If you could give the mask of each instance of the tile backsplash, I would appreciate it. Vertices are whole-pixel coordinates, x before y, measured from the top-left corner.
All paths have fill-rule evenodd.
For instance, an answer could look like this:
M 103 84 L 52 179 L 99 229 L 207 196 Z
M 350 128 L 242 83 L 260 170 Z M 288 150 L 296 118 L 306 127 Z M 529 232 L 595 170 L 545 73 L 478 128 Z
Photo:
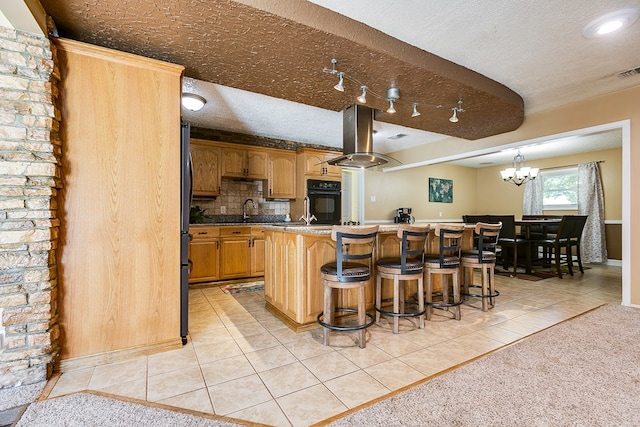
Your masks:
M 290 201 L 277 201 L 265 200 L 263 193 L 263 187 L 267 184 L 263 181 L 243 181 L 224 178 L 221 180 L 220 195 L 215 200 L 203 199 L 194 199 L 191 206 L 197 206 L 204 210 L 206 215 L 242 215 L 243 204 L 246 199 L 250 198 L 254 200 L 259 207 L 255 210 L 251 204 L 247 204 L 247 213 L 251 215 L 284 215 L 290 212 Z

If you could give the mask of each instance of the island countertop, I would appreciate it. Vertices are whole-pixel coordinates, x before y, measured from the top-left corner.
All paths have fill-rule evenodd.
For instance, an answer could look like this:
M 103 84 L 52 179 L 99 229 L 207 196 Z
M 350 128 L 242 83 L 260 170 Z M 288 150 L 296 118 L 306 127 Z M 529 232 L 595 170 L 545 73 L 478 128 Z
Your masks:
M 264 226 L 264 230 L 277 230 L 289 232 L 325 235 L 329 235 L 333 226 L 331 225 L 314 224 L 306 225 L 303 223 L 293 223 L 291 224 L 283 223 L 277 224 L 269 224 Z M 364 228 L 379 225 L 379 233 L 392 233 L 397 232 L 398 228 L 401 224 L 395 223 L 382 223 L 380 224 L 368 224 L 356 226 L 348 226 L 355 228 Z M 413 223 L 414 226 L 423 227 L 429 226 L 433 229 L 436 223 L 428 223 Z M 474 228 L 476 224 L 466 224 L 464 228 Z
M 335 261 L 336 255 L 336 244 L 330 237 L 332 225 L 277 224 L 279 225 L 264 225 L 265 245 L 265 272 L 264 276 L 266 308 L 273 313 L 292 329 L 298 331 L 318 327 L 316 318 L 323 308 L 323 285 L 319 268 L 325 263 Z M 373 255 L 373 265 L 377 259 L 400 255 L 400 242 L 397 236 L 397 229 L 402 224 L 390 223 L 380 224 Z M 425 223 L 412 224 L 419 226 L 431 226 L 428 248 L 429 252 L 438 251 L 439 241 L 433 230 L 436 223 Z M 373 308 L 375 281 L 375 268 L 372 273 L 370 285 L 366 287 L 366 297 L 368 310 Z M 471 248 L 473 243 L 473 230 L 476 224 L 466 224 L 463 239 L 463 249 Z M 356 293 L 348 291 L 342 298 L 346 306 L 355 306 Z M 359 227 L 367 227 L 376 224 L 367 224 Z M 436 289 L 440 285 L 434 282 Z

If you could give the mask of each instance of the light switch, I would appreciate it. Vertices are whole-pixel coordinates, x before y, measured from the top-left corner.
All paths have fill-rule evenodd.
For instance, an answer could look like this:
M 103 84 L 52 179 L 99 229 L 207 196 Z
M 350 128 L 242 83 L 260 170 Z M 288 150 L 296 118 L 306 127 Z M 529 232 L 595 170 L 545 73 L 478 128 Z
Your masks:
M 376 197 L 377 196 L 374 195 L 370 196 L 370 202 L 376 202 Z

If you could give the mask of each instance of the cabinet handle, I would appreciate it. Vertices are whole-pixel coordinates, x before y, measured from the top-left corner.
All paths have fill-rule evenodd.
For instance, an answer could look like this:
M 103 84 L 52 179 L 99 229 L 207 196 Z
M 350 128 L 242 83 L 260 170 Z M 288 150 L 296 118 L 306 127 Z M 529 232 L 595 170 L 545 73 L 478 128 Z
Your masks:
M 232 234 L 241 234 L 241 231 L 232 231 Z
M 216 249 L 219 249 L 220 247 L 220 241 L 218 241 L 220 240 L 216 241 Z
M 251 247 L 252 245 L 252 241 L 250 238 L 248 241 L 248 247 Z
M 201 232 L 196 233 L 199 235 L 205 235 L 208 233 L 206 232 L 201 231 Z

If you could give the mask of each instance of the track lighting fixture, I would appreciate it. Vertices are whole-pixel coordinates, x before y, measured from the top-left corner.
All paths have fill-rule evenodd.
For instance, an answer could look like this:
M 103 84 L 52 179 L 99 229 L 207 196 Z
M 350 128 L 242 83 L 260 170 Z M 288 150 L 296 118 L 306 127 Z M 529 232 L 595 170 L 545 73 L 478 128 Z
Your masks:
M 459 120 L 457 116 L 458 111 L 459 112 L 463 112 L 465 111 L 462 107 L 462 100 L 459 100 L 458 103 L 458 107 L 453 107 L 452 110 L 452 115 L 449 119 L 449 121 L 453 123 L 457 123 Z
M 421 115 L 421 114 L 417 109 L 417 105 L 415 102 L 413 105 L 413 111 L 411 117 L 416 117 Z
M 339 77 L 338 83 L 334 87 L 337 91 L 345 92 L 344 81 L 348 80 L 358 85 L 362 93 L 355 98 L 359 104 L 367 104 L 367 94 L 375 98 L 388 101 L 389 106 L 386 112 L 392 114 L 396 112 L 396 105 L 410 105 L 412 109 L 411 117 L 414 118 L 422 115 L 418 110 L 418 105 L 422 108 L 426 107 L 430 108 L 443 109 L 450 108 L 441 104 L 438 105 L 420 102 L 410 101 L 404 101 L 400 100 L 400 89 L 396 87 L 387 88 L 386 96 L 379 92 L 374 92 L 371 88 L 355 78 L 343 72 L 336 69 L 337 59 L 331 58 L 331 68 L 324 67 L 323 72 Z M 465 111 L 462 107 L 462 100 L 458 100 L 458 107 L 451 108 L 452 114 L 449 120 L 454 123 L 458 121 L 458 114 Z
M 339 73 L 339 80 L 337 84 L 334 87 L 337 91 L 344 92 L 344 77 L 343 73 Z
M 367 86 L 362 85 L 364 86 L 361 86 L 362 93 L 361 95 L 357 97 L 357 101 L 363 104 L 366 104 L 366 102 Z
M 396 113 L 396 111 L 394 107 L 394 101 L 391 99 L 389 99 L 389 107 L 386 111 L 386 112 L 391 114 Z

